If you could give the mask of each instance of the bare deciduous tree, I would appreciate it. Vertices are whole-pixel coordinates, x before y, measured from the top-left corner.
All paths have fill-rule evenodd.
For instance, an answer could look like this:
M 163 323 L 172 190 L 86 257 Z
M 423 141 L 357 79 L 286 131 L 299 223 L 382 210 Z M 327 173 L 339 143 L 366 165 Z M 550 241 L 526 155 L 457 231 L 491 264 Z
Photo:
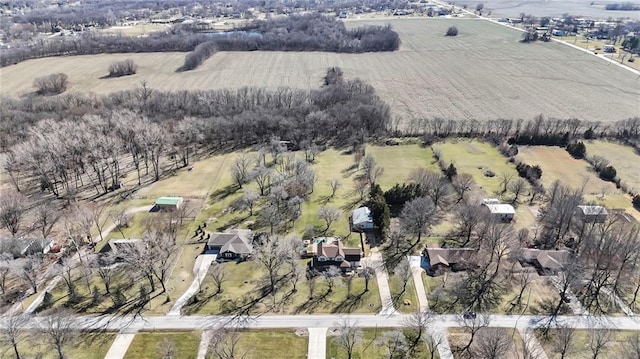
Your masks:
M 466 330 L 464 331 L 470 334 L 469 341 L 462 347 L 455 350 L 461 353 L 467 353 L 471 348 L 478 333 L 484 328 L 488 327 L 490 323 L 489 316 L 484 313 L 479 313 L 476 315 L 464 315 L 459 318 L 459 324 Z
M 454 177 L 452 183 L 454 189 L 458 195 L 457 203 L 458 203 L 466 199 L 465 196 L 471 189 L 473 185 L 473 179 L 471 175 L 466 173 L 461 173 Z
M 339 219 L 342 213 L 339 209 L 331 207 L 326 206 L 322 206 L 317 213 L 317 217 L 325 221 L 326 226 L 324 230 L 325 235 L 329 231 L 331 226 L 335 221 Z
M 362 264 L 361 269 L 360 275 L 362 276 L 365 282 L 365 286 L 364 291 L 367 292 L 369 291 L 369 284 L 371 279 L 375 278 L 376 274 L 374 269 L 366 264 Z
M 416 236 L 417 239 L 413 246 L 417 245 L 421 240 L 422 235 L 429 230 L 435 219 L 435 207 L 433 201 L 426 197 L 419 197 L 406 203 L 401 212 L 400 217 L 401 224 L 406 231 Z
M 280 270 L 294 254 L 290 241 L 276 236 L 272 236 L 264 240 L 264 241 L 261 245 L 257 246 L 255 255 L 256 263 L 264 267 L 267 272 L 267 278 L 269 285 L 269 293 L 275 293 L 279 279 L 281 275 Z
M 61 211 L 57 207 L 53 201 L 45 200 L 37 206 L 36 206 L 33 212 L 34 218 L 34 227 L 39 230 L 43 238 L 47 238 L 51 233 L 55 225 L 61 217 Z
M 158 345 L 157 347 L 157 351 L 160 359 L 172 359 L 176 358 L 176 350 L 174 342 L 172 340 L 168 338 L 164 338 Z
M 44 317 L 41 322 L 40 331 L 45 338 L 55 349 L 57 353 L 58 359 L 64 359 L 65 357 L 63 353 L 63 346 L 76 337 L 76 332 L 74 328 L 74 315 L 58 310 Z
M 349 319 L 344 319 L 338 324 L 337 328 L 339 333 L 333 340 L 336 345 L 345 350 L 348 359 L 352 359 L 355 349 L 356 345 L 361 341 L 362 335 L 362 331 L 353 324 L 355 323 L 351 323 Z
M 329 198 L 332 199 L 335 197 L 337 191 L 342 185 L 342 183 L 337 179 L 333 179 L 329 181 L 329 185 L 331 189 L 331 194 Z
M 216 287 L 216 291 L 214 295 L 216 295 L 223 292 L 223 287 L 222 289 L 223 284 L 228 280 L 227 275 L 223 265 L 221 264 L 217 264 L 210 267 L 208 274 L 213 281 Z
M 555 334 L 552 339 L 553 343 L 554 352 L 560 355 L 560 359 L 564 359 L 568 356 L 570 356 L 575 352 L 576 348 L 576 333 L 574 328 L 565 326 L 557 328 Z
M 24 331 L 25 327 L 29 321 L 29 316 L 10 311 L 5 316 L 3 329 L 0 333 L 0 343 L 13 348 L 16 359 L 20 359 L 21 357 L 18 348 L 19 343 L 23 340 L 25 335 Z
M 40 258 L 35 256 L 29 256 L 24 264 L 20 273 L 20 277 L 24 280 L 24 282 L 30 286 L 34 293 L 37 293 L 37 283 L 40 273 L 40 269 L 42 262 Z
M 611 331 L 607 329 L 591 329 L 589 332 L 589 346 L 591 350 L 592 354 L 592 359 L 597 359 L 603 352 L 606 347 L 612 340 L 611 335 Z
M 510 183 L 509 188 L 514 197 L 511 202 L 512 204 L 516 204 L 518 201 L 520 195 L 524 192 L 525 192 L 528 186 L 527 181 L 522 178 L 518 178 L 518 179 Z
M 238 185 L 238 188 L 242 188 L 243 184 L 246 183 L 249 178 L 252 165 L 254 163 L 253 159 L 249 156 L 245 154 L 241 154 L 234 162 L 232 166 L 232 175 L 236 184 Z
M 478 340 L 473 344 L 475 344 L 471 350 L 474 356 L 475 357 L 487 359 L 497 359 L 505 357 L 511 346 L 511 337 L 505 328 L 484 328 L 478 332 Z
M 219 328 L 213 331 L 209 345 L 208 358 L 211 359 L 241 359 L 246 357 L 250 352 L 250 350 L 242 350 L 240 343 L 241 338 L 239 332 L 235 329 Z
M 408 283 L 413 277 L 412 270 L 409 262 L 407 258 L 404 258 L 394 269 L 394 273 L 400 280 L 402 284 L 402 288 L 399 294 L 398 293 L 398 298 L 406 292 L 406 288 Z
M 28 200 L 23 194 L 13 190 L 3 190 L 0 194 L 0 228 L 5 228 L 10 232 L 13 237 L 16 237 L 21 230 L 21 226 L 28 209 Z

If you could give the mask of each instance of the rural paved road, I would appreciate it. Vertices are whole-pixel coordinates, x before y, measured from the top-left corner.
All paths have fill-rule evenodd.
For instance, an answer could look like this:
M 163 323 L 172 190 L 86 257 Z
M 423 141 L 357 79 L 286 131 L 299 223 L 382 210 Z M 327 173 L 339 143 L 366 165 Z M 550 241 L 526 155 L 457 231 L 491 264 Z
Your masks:
M 74 328 L 86 330 L 104 329 L 132 333 L 141 330 L 149 331 L 158 330 L 200 330 L 219 327 L 234 327 L 251 329 L 270 328 L 295 328 L 334 327 L 346 318 L 357 327 L 366 328 L 399 328 L 405 326 L 405 322 L 410 318 L 410 314 L 379 315 L 375 314 L 358 314 L 348 315 L 323 314 L 319 315 L 266 315 L 257 317 L 205 316 L 147 316 L 143 317 L 121 316 L 79 316 L 74 318 Z M 636 317 L 604 316 L 588 316 L 558 316 L 554 325 L 562 327 L 571 326 L 577 329 L 612 329 L 640 331 L 640 320 Z M 534 328 L 543 326 L 549 321 L 549 316 L 517 315 L 489 315 L 489 327 L 518 328 Z M 445 328 L 464 327 L 460 320 L 460 315 L 434 315 L 435 326 Z M 26 328 L 35 330 L 42 321 L 43 317 L 32 317 Z M 0 320 L 0 328 L 4 328 L 6 324 L 6 317 L 2 316 Z
M 188 300 L 194 295 L 196 294 L 199 289 L 202 282 L 206 277 L 208 271 L 212 263 L 216 260 L 217 256 L 216 254 L 204 254 L 199 256 L 198 257 L 194 265 L 194 279 L 192 283 L 185 293 L 179 298 L 168 313 L 168 315 L 172 315 L 177 316 L 181 315 L 182 307 L 187 304 Z

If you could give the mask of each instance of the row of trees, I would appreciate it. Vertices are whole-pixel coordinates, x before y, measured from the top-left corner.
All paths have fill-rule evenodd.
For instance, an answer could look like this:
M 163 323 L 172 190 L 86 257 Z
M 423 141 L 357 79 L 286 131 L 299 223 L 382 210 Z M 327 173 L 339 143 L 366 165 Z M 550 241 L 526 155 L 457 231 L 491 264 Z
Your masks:
M 216 44 L 204 46 L 210 51 L 198 50 L 198 54 L 213 54 L 213 49 L 217 48 L 221 51 L 320 51 L 357 53 L 364 52 L 393 51 L 398 49 L 400 44 L 399 35 L 389 26 L 365 26 L 350 30 L 346 29 L 343 23 L 333 18 L 317 14 L 295 15 L 251 22 L 229 34 L 209 34 L 195 33 L 181 29 L 173 29 L 165 33 L 153 33 L 146 37 L 131 37 L 106 35 L 95 32 L 85 33 L 70 40 L 62 39 L 41 42 L 30 46 L 14 47 L 3 52 L 0 65 L 6 66 L 30 59 L 53 56 L 94 54 L 105 53 L 122 53 L 192 51 L 200 44 L 211 41 Z M 201 58 L 192 56 L 185 65 L 196 64 L 192 60 Z

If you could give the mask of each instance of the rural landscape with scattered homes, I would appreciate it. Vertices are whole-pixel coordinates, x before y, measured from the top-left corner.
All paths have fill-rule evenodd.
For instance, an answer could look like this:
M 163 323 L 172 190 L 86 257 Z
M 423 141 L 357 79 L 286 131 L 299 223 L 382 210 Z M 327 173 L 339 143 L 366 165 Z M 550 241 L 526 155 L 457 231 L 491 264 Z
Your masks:
M 91 1 L 65 2 L 17 0 L 0 5 L 0 358 L 212 359 L 259 358 L 452 358 L 459 359 L 640 358 L 640 151 L 640 21 L 640 5 L 614 2 L 537 5 L 510 1 L 445 3 L 441 2 L 291 2 Z

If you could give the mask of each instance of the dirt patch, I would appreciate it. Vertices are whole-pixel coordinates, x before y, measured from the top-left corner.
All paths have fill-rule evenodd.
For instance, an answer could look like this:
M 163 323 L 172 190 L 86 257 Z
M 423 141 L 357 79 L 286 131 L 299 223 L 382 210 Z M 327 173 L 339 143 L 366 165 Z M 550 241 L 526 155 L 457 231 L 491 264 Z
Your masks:
M 470 153 L 475 154 L 485 153 L 486 152 L 472 144 L 474 143 L 469 142 L 462 142 L 464 146 Z

